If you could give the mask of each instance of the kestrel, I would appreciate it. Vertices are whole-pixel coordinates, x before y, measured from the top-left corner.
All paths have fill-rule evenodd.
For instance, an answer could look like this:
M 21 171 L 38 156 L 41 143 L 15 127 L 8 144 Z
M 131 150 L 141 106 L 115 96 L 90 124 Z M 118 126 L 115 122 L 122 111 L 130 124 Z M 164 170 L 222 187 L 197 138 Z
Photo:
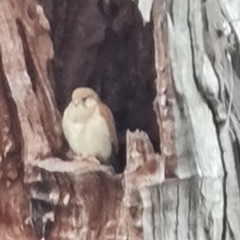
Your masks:
M 108 164 L 112 161 L 111 157 L 116 155 L 118 151 L 118 142 L 116 132 L 114 119 L 111 110 L 103 103 L 98 95 L 95 91 L 90 88 L 82 87 L 74 90 L 72 94 L 72 99 L 71 101 L 65 110 L 63 115 L 62 124 L 63 130 L 65 137 L 68 142 L 71 149 L 76 155 L 88 158 L 94 157 L 98 159 L 101 163 Z

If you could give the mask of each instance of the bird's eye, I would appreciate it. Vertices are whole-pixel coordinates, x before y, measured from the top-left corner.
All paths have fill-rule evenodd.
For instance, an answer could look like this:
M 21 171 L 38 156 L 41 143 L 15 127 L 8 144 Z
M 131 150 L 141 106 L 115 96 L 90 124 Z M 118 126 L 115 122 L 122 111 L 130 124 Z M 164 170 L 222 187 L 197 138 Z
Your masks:
M 73 106 L 75 106 L 75 107 L 80 103 L 76 100 L 75 100 L 73 101 L 72 102 Z
M 88 97 L 84 97 L 83 100 L 84 103 L 86 101 Z

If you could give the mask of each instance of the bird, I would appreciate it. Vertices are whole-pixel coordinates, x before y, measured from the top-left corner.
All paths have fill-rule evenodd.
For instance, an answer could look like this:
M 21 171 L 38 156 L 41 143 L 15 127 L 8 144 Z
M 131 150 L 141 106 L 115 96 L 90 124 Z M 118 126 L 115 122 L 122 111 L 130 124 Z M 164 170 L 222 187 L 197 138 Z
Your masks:
M 68 143 L 70 148 L 74 154 L 83 158 L 96 158 L 101 164 L 108 165 L 112 165 L 116 172 L 117 170 L 116 157 L 118 153 L 118 142 L 114 118 L 110 109 L 101 100 L 99 96 L 93 89 L 86 87 L 80 87 L 75 89 L 72 93 L 71 101 L 64 111 L 62 121 L 62 127 L 64 135 Z

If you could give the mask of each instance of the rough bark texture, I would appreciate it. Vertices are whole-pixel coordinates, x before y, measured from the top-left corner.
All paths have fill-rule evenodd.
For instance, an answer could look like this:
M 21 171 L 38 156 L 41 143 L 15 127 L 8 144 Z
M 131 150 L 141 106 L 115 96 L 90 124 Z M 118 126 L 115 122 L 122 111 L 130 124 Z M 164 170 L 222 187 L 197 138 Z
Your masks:
M 152 217 L 148 207 L 142 199 L 149 199 L 144 195 L 148 192 L 147 187 L 156 184 L 160 184 L 164 179 L 164 161 L 159 156 L 155 154 L 146 134 L 139 132 L 133 134 L 129 132 L 127 135 L 127 139 L 129 147 L 127 155 L 128 162 L 124 174 L 118 175 L 113 175 L 108 169 L 92 163 L 74 162 L 64 162 L 60 159 L 46 159 L 40 162 L 35 162 L 34 171 L 28 175 L 31 200 L 31 208 L 36 212 L 33 216 L 33 223 L 39 238 L 45 236 L 49 239 L 137 239 L 143 239 L 143 222 L 142 215 Z M 44 208 L 37 212 L 37 206 L 42 206 L 42 202 L 46 203 Z M 36 213 L 41 214 L 36 217 Z
M 174 114 L 176 134 L 177 166 L 177 175 L 181 180 L 162 184 L 161 203 L 170 205 L 170 210 L 165 218 L 161 219 L 162 239 L 239 239 L 240 235 L 239 227 L 240 219 L 239 191 L 233 146 L 235 141 L 240 141 L 236 133 L 239 129 L 239 121 L 236 120 L 235 105 L 233 98 L 234 81 L 239 81 L 238 70 L 234 67 L 239 56 L 238 23 L 232 22 L 239 17 L 239 11 L 237 17 L 234 7 L 239 6 L 237 1 L 209 1 L 204 2 L 196 0 L 176 1 L 172 0 L 167 6 L 168 16 L 169 51 L 171 62 L 171 67 L 176 93 L 176 101 L 174 105 Z M 167 211 L 162 207 L 160 216 Z
M 132 1 L 83 1 L 45 1 L 45 13 L 50 21 L 55 53 L 55 65 L 51 62 L 53 47 L 49 34 L 50 27 L 41 6 L 32 0 L 1 0 L 0 5 L 0 113 L 1 117 L 0 132 L 0 239 L 65 239 L 108 240 L 124 239 L 169 240 L 174 239 L 229 240 L 240 239 L 240 199 L 237 171 L 239 176 L 240 109 L 238 101 L 240 75 L 238 70 L 240 33 L 240 5 L 238 0 L 205 1 L 197 0 L 139 1 L 138 6 L 142 12 L 143 20 Z M 58 157 L 63 155 L 60 116 L 56 108 L 52 85 L 62 108 L 66 102 L 73 87 L 87 85 L 97 89 L 103 99 L 112 109 L 118 125 L 123 121 L 122 114 L 127 114 L 124 124 L 118 127 L 119 138 L 123 138 L 126 128 L 146 130 L 155 146 L 160 141 L 161 155 L 155 153 L 146 133 L 138 131 L 126 134 L 126 167 L 122 174 L 115 175 L 110 168 L 88 161 L 64 161 Z M 136 89 L 135 99 L 123 94 L 132 93 Z M 159 130 L 152 107 L 153 98 Z M 119 65 L 125 74 L 121 75 L 118 71 Z M 131 111 L 121 110 L 127 105 Z M 156 92 L 153 81 L 156 75 Z M 114 84 L 111 93 L 109 84 Z M 53 69 L 55 76 L 49 74 Z M 145 49 L 151 50 L 149 55 Z
M 34 239 L 34 234 L 29 226 L 25 224 L 29 215 L 29 203 L 26 197 L 26 189 L 23 183 L 24 169 L 28 164 L 38 158 L 43 158 L 58 151 L 61 143 L 60 138 L 60 119 L 54 106 L 53 101 L 53 95 L 47 75 L 47 60 L 53 56 L 52 45 L 48 34 L 49 26 L 48 22 L 44 15 L 41 7 L 36 5 L 35 1 L 11 1 L 5 0 L 0 2 L 0 98 L 0 107 L 1 123 L 0 127 L 1 157 L 1 177 L 0 186 L 1 190 L 0 203 L 0 239 Z

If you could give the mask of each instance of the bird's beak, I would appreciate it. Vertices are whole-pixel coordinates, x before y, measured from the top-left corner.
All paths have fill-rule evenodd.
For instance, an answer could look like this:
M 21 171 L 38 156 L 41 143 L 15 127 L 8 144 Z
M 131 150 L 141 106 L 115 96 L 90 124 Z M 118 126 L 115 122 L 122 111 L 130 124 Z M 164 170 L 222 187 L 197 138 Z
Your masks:
M 75 99 L 76 100 L 72 101 L 73 105 L 76 107 L 78 104 L 79 106 L 79 101 Z

